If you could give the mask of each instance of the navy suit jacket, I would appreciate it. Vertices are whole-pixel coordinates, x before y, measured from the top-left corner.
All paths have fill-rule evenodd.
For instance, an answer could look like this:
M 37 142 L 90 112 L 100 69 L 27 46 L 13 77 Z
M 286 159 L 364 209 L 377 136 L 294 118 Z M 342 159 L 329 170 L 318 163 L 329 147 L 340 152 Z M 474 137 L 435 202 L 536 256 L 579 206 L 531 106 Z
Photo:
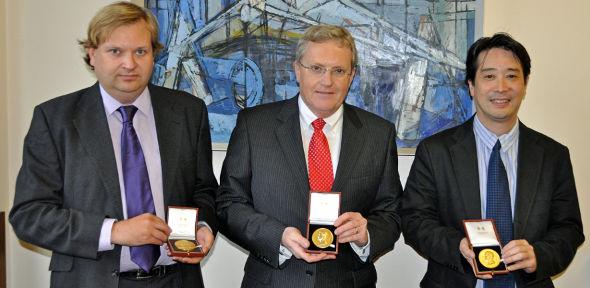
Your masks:
M 464 235 L 462 220 L 470 219 L 482 219 L 476 146 L 472 119 L 459 126 L 441 132 L 424 140 L 419 144 L 404 192 L 402 215 L 405 242 L 428 260 L 428 269 L 421 283 L 421 287 L 475 287 L 476 280 L 471 268 L 459 252 L 459 244 Z M 522 271 L 514 272 L 518 287 L 553 287 L 550 277 L 563 271 L 572 260 L 578 247 L 584 240 L 578 200 L 568 148 L 520 123 L 516 196 L 514 219 L 514 239 L 525 239 L 533 246 L 537 260 L 537 272 L 529 274 Z

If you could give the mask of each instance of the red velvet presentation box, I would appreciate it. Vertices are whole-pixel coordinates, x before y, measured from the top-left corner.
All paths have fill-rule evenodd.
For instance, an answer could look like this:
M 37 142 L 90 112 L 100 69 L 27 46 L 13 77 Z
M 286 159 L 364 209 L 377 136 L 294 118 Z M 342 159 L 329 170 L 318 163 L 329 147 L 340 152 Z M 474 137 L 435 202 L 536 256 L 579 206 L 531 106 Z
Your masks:
M 483 219 L 479 220 L 464 220 L 463 222 L 465 231 L 470 244 L 473 249 L 475 254 L 474 265 L 476 274 L 479 275 L 489 274 L 493 275 L 509 273 L 504 262 L 501 258 L 501 252 L 502 248 L 496 228 L 495 223 L 493 219 Z
M 168 206 L 168 225 L 172 230 L 167 243 L 172 256 L 187 257 L 200 257 L 204 256 L 202 247 L 198 242 L 196 238 L 196 232 L 198 220 L 198 208 L 175 206 Z
M 310 191 L 309 202 L 309 212 L 307 228 L 307 238 L 310 243 L 310 245 L 307 250 L 308 253 L 317 253 L 338 254 L 338 244 L 337 237 L 334 232 L 335 230 L 334 222 L 338 218 L 340 205 L 341 196 L 341 192 L 318 192 Z

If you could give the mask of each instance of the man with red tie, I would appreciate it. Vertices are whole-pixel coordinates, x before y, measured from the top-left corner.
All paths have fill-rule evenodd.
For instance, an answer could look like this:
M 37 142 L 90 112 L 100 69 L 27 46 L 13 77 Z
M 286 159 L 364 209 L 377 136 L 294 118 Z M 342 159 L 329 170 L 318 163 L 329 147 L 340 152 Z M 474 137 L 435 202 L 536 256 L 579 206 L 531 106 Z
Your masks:
M 310 27 L 299 41 L 293 65 L 300 88 L 299 95 L 290 99 L 243 110 L 238 116 L 237 125 L 232 134 L 221 176 L 221 185 L 217 195 L 217 206 L 222 232 L 251 253 L 246 264 L 242 287 L 374 287 L 377 277 L 373 262 L 380 256 L 392 249 L 400 234 L 400 218 L 397 212 L 402 190 L 397 169 L 396 132 L 393 124 L 375 115 L 344 103 L 355 73 L 357 58 L 354 40 L 347 30 L 338 26 L 320 25 Z M 334 223 L 334 233 L 340 247 L 337 255 L 323 252 L 309 253 L 310 242 L 305 235 L 308 221 L 310 191 L 340 192 L 339 215 Z

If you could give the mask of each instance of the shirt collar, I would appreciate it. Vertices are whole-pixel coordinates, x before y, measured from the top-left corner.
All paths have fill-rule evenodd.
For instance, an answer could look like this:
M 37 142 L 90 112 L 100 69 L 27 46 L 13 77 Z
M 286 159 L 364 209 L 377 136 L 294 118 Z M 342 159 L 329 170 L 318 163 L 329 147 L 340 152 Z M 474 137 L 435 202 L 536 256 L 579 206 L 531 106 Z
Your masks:
M 120 107 L 126 105 L 121 103 L 113 97 L 99 84 L 102 99 L 107 115 L 111 115 Z M 149 91 L 146 85 L 146 88 L 142 92 L 138 98 L 132 103 L 129 105 L 135 105 L 138 109 L 138 111 L 146 115 L 151 108 L 151 99 Z
M 474 132 L 477 138 L 479 138 L 488 148 L 492 149 L 499 138 L 502 147 L 501 150 L 504 151 L 509 150 L 517 141 L 519 134 L 519 129 L 518 120 L 512 129 L 509 132 L 498 137 L 491 131 L 484 126 L 481 122 L 476 114 L 474 118 Z
M 306 127 L 311 127 L 311 123 L 318 118 L 309 108 L 303 100 L 301 95 L 299 95 L 298 102 L 300 118 L 302 120 Z M 335 126 L 337 122 L 341 120 L 343 115 L 343 105 L 341 105 L 335 113 L 326 118 L 323 118 L 326 123 L 327 128 L 326 132 L 330 130 Z

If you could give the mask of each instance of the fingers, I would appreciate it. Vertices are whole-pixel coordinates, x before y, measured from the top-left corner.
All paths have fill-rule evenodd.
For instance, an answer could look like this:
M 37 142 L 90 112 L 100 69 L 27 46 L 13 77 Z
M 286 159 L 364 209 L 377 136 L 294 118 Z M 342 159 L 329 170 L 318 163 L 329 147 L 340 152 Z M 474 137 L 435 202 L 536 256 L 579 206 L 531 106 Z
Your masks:
M 309 242 L 306 238 L 302 236 L 300 231 L 296 228 L 292 227 L 287 227 L 283 232 L 281 244 L 289 248 L 289 245 L 301 247 L 305 249 L 309 246 Z
M 460 252 L 465 259 L 469 261 L 472 261 L 475 257 L 474 251 L 473 250 L 467 238 L 463 238 L 460 242 Z
M 321 253 L 317 254 L 313 253 L 305 253 L 303 254 L 301 259 L 302 259 L 309 263 L 317 262 L 325 260 L 335 259 L 336 257 L 335 255 L 331 254 Z
M 182 257 L 174 256 L 172 257 L 171 257 L 174 261 L 189 264 L 196 264 L 201 262 L 204 258 L 205 257 Z
M 334 224 L 337 228 L 334 233 L 338 236 L 338 242 L 341 243 L 354 242 L 356 245 L 361 247 L 366 245 L 368 242 L 367 221 L 360 213 L 354 212 L 348 212 L 343 214 L 338 217 Z
M 281 244 L 291 251 L 298 259 L 302 259 L 302 255 L 305 254 L 305 249 L 309 246 L 309 242 L 303 237 L 298 229 L 293 227 L 287 227 L 283 232 Z
M 205 255 L 208 253 L 214 242 L 214 236 L 211 231 L 207 226 L 200 226 L 197 230 L 197 240 L 200 245 L 202 245 L 203 252 Z
M 297 259 L 302 259 L 307 262 L 311 263 L 329 259 L 335 259 L 336 256 L 334 255 L 323 253 L 316 254 L 312 253 L 308 253 L 306 250 L 309 246 L 309 241 L 301 235 L 300 231 L 296 228 L 292 227 L 287 227 L 283 232 L 281 244 L 287 248 Z
M 508 271 L 514 271 L 522 269 L 528 273 L 532 273 L 536 271 L 537 265 L 536 257 L 535 255 L 533 246 L 528 243 L 528 241 L 520 239 L 522 240 L 514 240 L 509 242 L 502 250 L 502 259 L 507 266 Z M 469 262 L 472 267 L 473 271 L 475 271 L 474 262 L 475 255 L 466 238 L 463 238 L 460 243 L 460 251 L 463 257 Z M 481 279 L 491 279 L 492 275 L 477 275 L 475 276 Z
M 120 221 L 114 223 L 111 232 L 111 243 L 126 246 L 135 246 L 148 244 L 161 245 L 166 242 L 171 231 L 167 224 L 160 218 L 150 213 L 147 213 L 128 219 Z
M 459 247 L 461 255 L 465 258 L 470 265 L 474 274 L 474 276 L 480 279 L 491 279 L 493 275 L 486 274 L 482 275 L 478 275 L 474 272 L 476 271 L 474 262 L 475 254 L 467 238 L 463 238 L 460 242 L 460 246 Z
M 528 273 L 532 273 L 536 271 L 537 265 L 536 257 L 533 246 L 528 243 L 528 241 L 520 239 L 522 240 L 514 240 L 509 242 L 502 250 L 503 261 L 507 264 L 507 270 L 513 271 L 522 269 Z
M 173 257 L 166 244 L 166 248 L 167 254 L 173 261 L 189 264 L 196 264 L 201 262 L 204 258 L 204 256 L 202 257 L 186 257 L 174 256 Z
M 491 279 L 494 277 L 490 274 L 483 274 L 479 275 L 475 275 L 477 278 L 485 280 L 490 279 Z M 473 262 L 472 261 L 471 263 L 472 269 L 474 269 L 473 265 L 474 266 Z M 472 270 L 474 271 L 476 270 Z

